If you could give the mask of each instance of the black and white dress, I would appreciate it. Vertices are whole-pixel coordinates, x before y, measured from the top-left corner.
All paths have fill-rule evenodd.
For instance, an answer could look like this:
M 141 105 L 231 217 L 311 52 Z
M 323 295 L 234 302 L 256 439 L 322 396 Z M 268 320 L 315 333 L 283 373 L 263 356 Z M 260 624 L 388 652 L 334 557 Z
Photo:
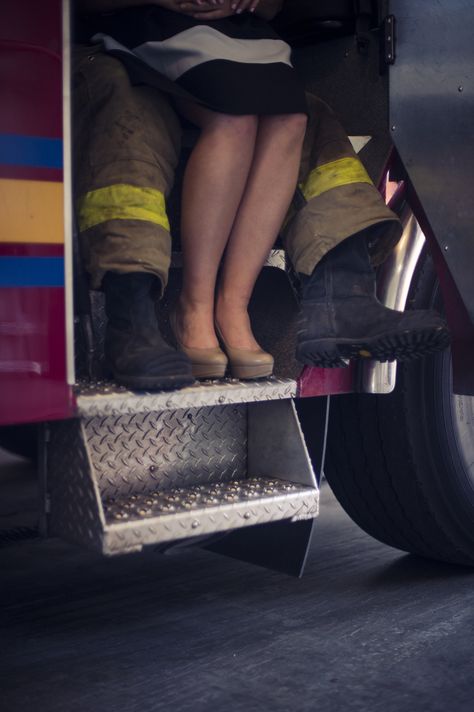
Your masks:
M 274 31 L 268 23 L 248 12 L 223 19 L 204 22 L 191 17 L 154 6 L 146 6 L 102 15 L 95 22 L 96 31 L 90 39 L 102 42 L 106 51 L 118 56 L 126 63 L 135 82 L 154 84 L 160 88 L 195 100 L 216 111 L 232 114 L 263 114 L 306 113 L 307 107 L 303 85 L 291 63 L 291 48 Z

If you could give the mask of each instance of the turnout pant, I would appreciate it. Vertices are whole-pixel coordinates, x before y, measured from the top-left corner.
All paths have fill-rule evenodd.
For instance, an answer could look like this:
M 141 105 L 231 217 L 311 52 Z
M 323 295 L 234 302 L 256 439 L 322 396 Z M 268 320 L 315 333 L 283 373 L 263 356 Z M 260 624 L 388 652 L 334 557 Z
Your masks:
M 73 136 L 75 203 L 83 255 L 93 288 L 99 288 L 105 271 L 122 273 L 142 271 L 155 274 L 166 287 L 171 253 L 170 227 L 166 211 L 166 200 L 172 187 L 181 149 L 181 124 L 167 95 L 152 87 L 132 84 L 125 68 L 119 60 L 102 52 L 100 46 L 80 46 L 75 49 L 73 84 L 74 103 Z M 373 250 L 374 263 L 382 261 L 398 240 L 401 232 L 398 219 L 386 206 L 353 149 L 348 137 L 329 107 L 311 94 L 308 99 L 310 113 L 303 151 L 299 181 L 300 193 L 305 197 L 291 206 L 282 231 L 285 248 L 296 272 L 309 275 L 325 254 L 343 240 L 365 228 L 385 222 L 386 226 Z

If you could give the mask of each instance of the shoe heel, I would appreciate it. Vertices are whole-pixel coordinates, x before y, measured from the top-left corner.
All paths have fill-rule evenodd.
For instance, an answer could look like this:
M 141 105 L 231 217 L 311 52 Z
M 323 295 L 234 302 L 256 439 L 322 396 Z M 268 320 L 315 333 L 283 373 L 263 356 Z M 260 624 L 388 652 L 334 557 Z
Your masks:
M 253 365 L 236 365 L 231 362 L 230 369 L 231 376 L 241 380 L 253 380 L 272 376 L 273 372 L 273 361 L 271 364 Z
M 273 356 L 262 349 L 254 351 L 231 348 L 225 341 L 217 324 L 215 324 L 216 332 L 229 361 L 229 369 L 232 377 L 244 380 L 252 380 L 262 378 L 269 377 L 273 374 L 274 362 Z
M 228 363 L 227 355 L 219 348 L 206 349 L 185 347 L 180 341 L 178 335 L 176 311 L 172 310 L 169 316 L 170 326 L 179 349 L 187 356 L 191 363 L 191 367 L 193 375 L 196 379 L 220 379 L 224 378 Z

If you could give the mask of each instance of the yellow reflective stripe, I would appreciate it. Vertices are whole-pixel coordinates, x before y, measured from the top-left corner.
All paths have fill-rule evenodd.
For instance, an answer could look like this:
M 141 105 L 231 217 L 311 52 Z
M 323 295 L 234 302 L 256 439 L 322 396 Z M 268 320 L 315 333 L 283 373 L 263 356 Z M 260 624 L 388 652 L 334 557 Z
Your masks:
M 317 167 L 312 171 L 303 187 L 303 193 L 307 201 L 318 196 L 334 188 L 355 183 L 366 183 L 373 184 L 366 170 L 360 160 L 354 157 L 346 157 Z
M 139 187 L 127 184 L 116 184 L 91 191 L 82 196 L 78 201 L 78 212 L 79 228 L 81 232 L 109 220 L 136 220 L 147 221 L 161 226 L 169 231 L 170 227 L 165 208 L 165 197 L 161 191 L 147 187 Z

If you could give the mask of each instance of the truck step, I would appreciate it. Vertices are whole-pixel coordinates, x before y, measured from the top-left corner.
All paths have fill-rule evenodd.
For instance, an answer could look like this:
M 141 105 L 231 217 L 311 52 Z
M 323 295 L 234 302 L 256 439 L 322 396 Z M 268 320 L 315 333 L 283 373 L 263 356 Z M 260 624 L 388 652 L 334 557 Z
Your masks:
M 194 408 L 295 398 L 297 394 L 297 381 L 290 378 L 271 378 L 254 381 L 244 381 L 230 379 L 203 381 L 176 391 L 165 391 L 152 393 L 131 391 L 112 382 L 102 381 L 84 381 L 79 383 L 76 389 L 77 408 L 80 415 L 86 417 L 105 415 L 123 415 L 144 412 L 160 412 L 186 408 Z
M 139 550 L 144 546 L 221 532 L 282 520 L 295 521 L 316 517 L 318 506 L 318 488 L 292 399 L 284 396 L 295 387 L 291 382 L 244 385 L 238 382 L 232 387 L 222 385 L 184 389 L 189 393 L 139 395 L 127 393 L 79 396 L 81 414 L 79 418 L 51 424 L 48 444 L 46 497 L 49 532 L 106 554 L 115 554 Z M 98 406 L 96 398 L 105 398 Z
M 276 479 L 254 477 L 242 480 L 235 480 L 207 485 L 197 485 L 186 488 L 172 488 L 166 491 L 158 490 L 145 494 L 119 498 L 111 498 L 104 501 L 105 528 L 104 551 L 109 554 L 139 549 L 148 544 L 154 544 L 211 534 L 284 519 L 288 519 L 294 522 L 314 518 L 318 511 L 318 493 L 315 489 Z

